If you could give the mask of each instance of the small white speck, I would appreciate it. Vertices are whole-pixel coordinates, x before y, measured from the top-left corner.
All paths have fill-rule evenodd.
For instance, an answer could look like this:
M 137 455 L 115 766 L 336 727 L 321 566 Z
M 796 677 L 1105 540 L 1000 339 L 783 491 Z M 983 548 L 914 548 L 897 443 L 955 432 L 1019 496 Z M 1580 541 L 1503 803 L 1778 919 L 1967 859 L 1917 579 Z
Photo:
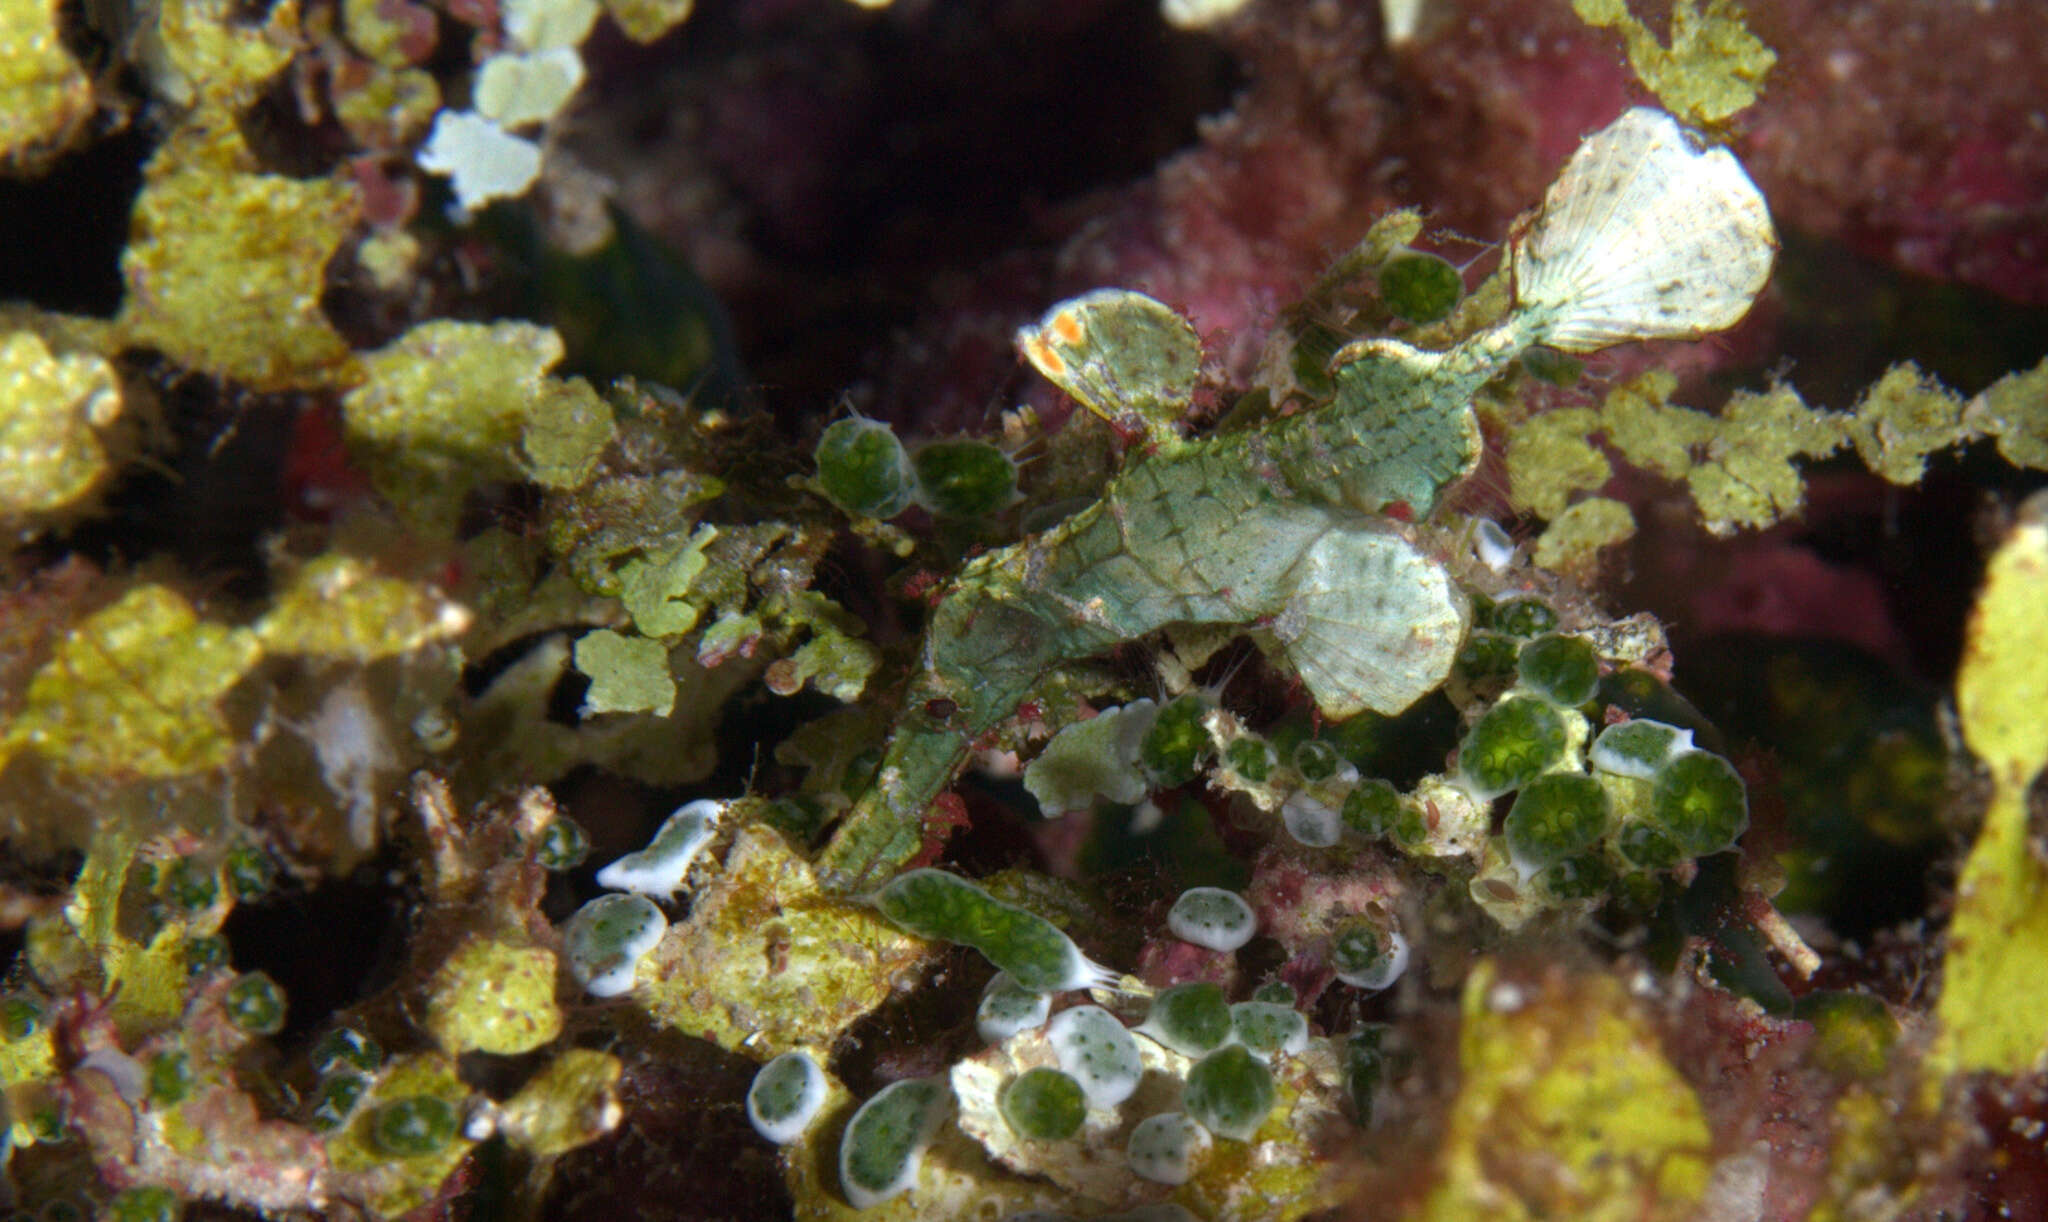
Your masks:
M 1511 536 L 1495 522 L 1482 518 L 1476 520 L 1473 538 L 1473 549 L 1477 559 L 1495 573 L 1503 572 L 1512 564 L 1515 552 L 1515 545 Z
M 1166 812 L 1155 802 L 1148 798 L 1133 811 L 1130 828 L 1131 834 L 1144 835 L 1157 830 L 1164 822 Z

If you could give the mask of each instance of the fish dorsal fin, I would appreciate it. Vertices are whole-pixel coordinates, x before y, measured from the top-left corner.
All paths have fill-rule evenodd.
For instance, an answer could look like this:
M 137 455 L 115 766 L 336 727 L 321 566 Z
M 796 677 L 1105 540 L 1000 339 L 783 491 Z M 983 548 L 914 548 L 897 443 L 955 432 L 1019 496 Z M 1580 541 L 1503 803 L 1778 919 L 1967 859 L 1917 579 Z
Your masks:
M 1765 201 L 1742 167 L 1724 147 L 1703 147 L 1667 113 L 1635 107 L 1579 145 L 1533 218 L 1511 241 L 1510 256 L 1518 304 L 1538 314 L 1537 339 L 1561 350 L 1583 352 L 1633 340 L 1694 337 L 1730 326 L 1743 316 L 1768 278 L 1778 245 Z

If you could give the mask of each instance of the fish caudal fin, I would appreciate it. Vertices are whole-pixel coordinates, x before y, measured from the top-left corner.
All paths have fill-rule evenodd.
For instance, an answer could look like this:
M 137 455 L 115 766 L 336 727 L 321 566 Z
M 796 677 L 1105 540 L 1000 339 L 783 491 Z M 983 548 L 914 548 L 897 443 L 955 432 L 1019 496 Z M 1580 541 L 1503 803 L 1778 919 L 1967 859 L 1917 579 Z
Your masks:
M 1518 303 L 1539 317 L 1537 340 L 1562 350 L 1584 352 L 1634 340 L 1696 337 L 1731 325 L 1742 317 L 1768 278 L 1778 245 L 1764 198 L 1727 149 L 1703 147 L 1668 114 L 1649 108 L 1634 108 L 1580 144 L 1527 227 L 1512 240 L 1509 254 Z

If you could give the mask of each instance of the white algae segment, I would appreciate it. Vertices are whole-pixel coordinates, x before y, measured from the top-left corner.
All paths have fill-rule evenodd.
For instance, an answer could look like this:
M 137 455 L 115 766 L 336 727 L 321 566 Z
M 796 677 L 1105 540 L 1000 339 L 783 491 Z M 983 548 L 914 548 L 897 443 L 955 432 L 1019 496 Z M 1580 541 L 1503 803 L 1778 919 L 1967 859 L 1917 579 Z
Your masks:
M 1334 519 L 1289 572 L 1293 585 L 1286 607 L 1269 626 L 1323 715 L 1341 720 L 1368 709 L 1396 715 L 1443 684 L 1463 643 L 1467 624 L 1467 603 L 1441 564 L 1381 523 L 1355 526 Z M 1248 517 L 1239 523 L 1242 532 L 1251 533 L 1256 520 Z M 1247 536 L 1244 547 L 1272 546 Z
M 727 804 L 716 800 L 702 799 L 688 803 L 673 812 L 645 849 L 623 856 L 597 872 L 596 881 L 603 887 L 667 898 L 680 888 L 696 858 L 713 836 Z
M 840 1146 L 839 1163 L 841 1185 L 847 1199 L 856 1209 L 865 1209 L 898 1195 L 915 1183 L 924 1151 L 944 1120 L 950 1096 L 942 1078 L 928 1078 L 894 1082 L 863 1103 L 848 1123 Z
M 1593 743 L 1589 757 L 1593 767 L 1609 773 L 1647 780 L 1652 779 L 1673 756 L 1693 748 L 1693 733 L 1646 717 L 1607 726 Z
M 1183 1185 L 1191 1176 L 1197 1158 L 1209 1145 L 1208 1134 L 1190 1118 L 1178 1111 L 1148 1116 L 1133 1128 L 1126 1147 L 1127 1160 L 1133 1173 L 1147 1180 L 1168 1185 Z
M 1514 540 L 1501 526 L 1489 519 L 1475 517 L 1472 538 L 1472 546 L 1475 557 L 1490 570 L 1496 573 L 1504 572 L 1513 563 L 1516 547 Z
M 1284 826 L 1293 839 L 1308 847 L 1331 847 L 1340 842 L 1343 822 L 1338 811 L 1303 791 L 1295 791 L 1284 800 L 1280 812 Z
M 1230 1008 L 1233 1035 L 1239 1043 L 1261 1054 L 1299 1054 L 1308 1047 L 1309 1029 L 1306 1017 L 1291 1006 L 1270 1002 L 1248 1001 L 1234 1004 Z
M 1333 940 L 1332 963 L 1337 979 L 1356 988 L 1375 991 L 1387 988 L 1404 973 L 1409 957 L 1409 944 L 1398 930 L 1381 928 L 1369 922 L 1360 922 L 1338 932 Z
M 587 37 L 600 12 L 600 7 L 596 0 L 503 0 L 499 7 L 506 35 L 518 46 L 537 51 L 576 46 Z
M 542 158 L 540 145 L 509 133 L 492 120 L 471 112 L 441 111 L 428 140 L 416 156 L 418 164 L 429 172 L 450 177 L 459 205 L 466 213 L 498 198 L 511 198 L 523 194 L 539 176 Z
M 748 1092 L 746 1102 L 748 1117 L 754 1128 L 764 1139 L 779 1144 L 788 1144 L 800 1137 L 822 1106 L 827 1096 L 827 1085 L 823 1072 L 809 1054 L 799 1050 L 777 1057 L 758 1071 Z
M 491 56 L 479 69 L 473 91 L 473 103 L 479 114 L 507 129 L 543 122 L 558 113 L 584 80 L 584 66 L 575 48 L 562 47 L 528 55 L 508 53 Z
M 1741 318 L 1769 276 L 1778 243 L 1762 195 L 1727 149 L 1703 147 L 1667 113 L 1636 107 L 1582 143 L 1547 193 L 1535 220 L 1521 240 L 1511 245 L 1510 262 L 1518 302 L 1543 318 L 1542 341 L 1565 351 L 1582 352 L 1640 339 L 1687 338 L 1728 327 Z
M 1129 1097 L 1136 1089 L 1144 1070 L 1136 1041 L 1120 1021 L 1099 1006 L 1087 1005 L 1065 1010 L 1053 1018 L 1046 1033 L 1061 1069 L 1080 1083 L 1091 1107 L 1112 1109 Z
M 977 1030 L 983 1040 L 992 1044 L 1000 1043 L 1014 1035 L 1043 1025 L 1050 1014 L 1050 995 L 1025 990 L 1006 972 L 998 971 L 985 988 L 976 1013 Z
M 1235 951 L 1250 940 L 1258 930 L 1256 916 L 1246 901 L 1232 891 L 1210 887 L 1195 887 L 1183 893 L 1169 911 L 1167 919 L 1169 930 L 1180 940 L 1221 952 Z
M 667 930 L 667 920 L 659 908 L 643 895 L 603 895 L 586 904 L 568 919 L 564 932 L 564 955 L 571 975 L 595 997 L 613 997 L 632 989 L 638 961 L 658 944 Z

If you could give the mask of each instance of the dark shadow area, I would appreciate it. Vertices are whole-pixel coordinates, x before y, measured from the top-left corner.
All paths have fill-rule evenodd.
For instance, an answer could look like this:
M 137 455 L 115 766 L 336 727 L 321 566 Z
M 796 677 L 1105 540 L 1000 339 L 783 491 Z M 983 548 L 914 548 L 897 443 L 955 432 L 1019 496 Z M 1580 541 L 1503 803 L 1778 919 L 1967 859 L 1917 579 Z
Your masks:
M 893 333 L 932 305 L 936 291 L 1041 237 L 1044 210 L 1097 190 L 1124 187 L 1196 139 L 1196 120 L 1225 107 L 1238 83 L 1236 65 L 1214 41 L 1170 30 L 1148 0 L 1086 2 L 1056 8 L 1014 0 L 977 0 L 863 12 L 850 5 L 801 4 L 775 10 L 703 5 L 685 29 L 645 49 L 604 30 L 590 44 L 593 87 L 583 105 L 595 140 L 578 150 L 609 176 L 659 184 L 665 197 L 649 203 L 629 185 L 624 200 L 656 234 L 736 255 L 745 266 L 697 267 L 729 310 L 747 371 L 770 404 L 791 415 L 815 412 L 881 351 Z
M 387 878 L 392 862 L 362 866 L 348 876 L 305 891 L 290 891 L 234 908 L 223 927 L 236 971 L 265 971 L 283 988 L 287 1001 L 286 1024 L 277 1040 L 287 1047 L 325 1028 L 334 1012 L 371 994 L 380 984 L 379 975 L 395 965 L 407 931 L 403 915 L 409 905 Z
M 49 310 L 110 318 L 119 308 L 124 290 L 118 259 L 129 237 L 129 216 L 154 139 L 138 126 L 88 145 L 56 162 L 46 174 L 32 179 L 0 178 L 0 271 L 0 302 L 21 300 Z

